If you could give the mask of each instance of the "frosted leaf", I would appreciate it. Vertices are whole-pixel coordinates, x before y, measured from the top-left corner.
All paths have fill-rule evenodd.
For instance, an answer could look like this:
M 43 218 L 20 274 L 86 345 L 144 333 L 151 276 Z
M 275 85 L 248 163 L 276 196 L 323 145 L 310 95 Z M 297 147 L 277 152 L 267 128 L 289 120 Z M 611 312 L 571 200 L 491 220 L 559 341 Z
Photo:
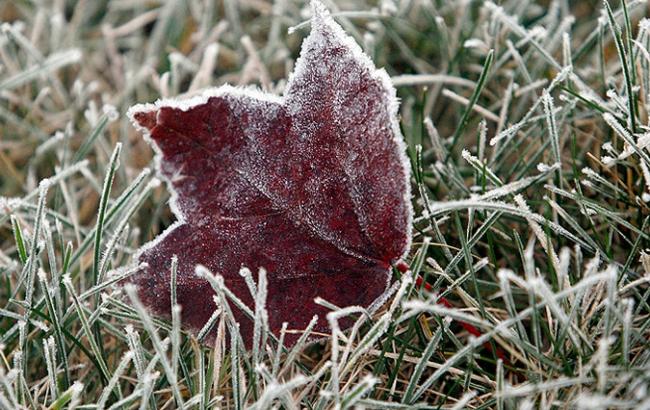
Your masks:
M 249 88 L 218 87 L 189 98 L 164 100 L 132 107 L 128 114 L 156 151 L 157 168 L 172 193 L 171 207 L 179 221 L 138 252 L 137 260 L 149 265 L 133 277 L 143 301 L 157 314 L 170 315 L 169 284 L 171 257 L 178 255 L 177 298 L 183 309 L 184 326 L 198 331 L 214 313 L 213 292 L 207 280 L 194 275 L 194 267 L 200 264 L 222 277 L 227 287 L 250 308 L 254 304 L 245 279 L 239 274 L 242 265 L 256 273 L 263 266 L 268 273 L 268 308 L 270 329 L 277 334 L 285 321 L 291 329 L 304 329 L 314 314 L 324 318 L 328 310 L 313 303 L 318 296 L 338 306 L 369 306 L 387 290 L 391 264 L 403 257 L 409 248 L 412 213 L 410 202 L 409 167 L 397 120 L 398 101 L 387 73 L 376 69 L 370 60 L 317 1 L 312 2 L 311 34 L 302 43 L 302 51 L 282 98 Z M 245 340 L 252 341 L 252 323 L 238 310 L 234 310 Z M 286 344 L 293 344 L 299 335 L 287 334 Z M 327 330 L 324 319 L 314 330 Z

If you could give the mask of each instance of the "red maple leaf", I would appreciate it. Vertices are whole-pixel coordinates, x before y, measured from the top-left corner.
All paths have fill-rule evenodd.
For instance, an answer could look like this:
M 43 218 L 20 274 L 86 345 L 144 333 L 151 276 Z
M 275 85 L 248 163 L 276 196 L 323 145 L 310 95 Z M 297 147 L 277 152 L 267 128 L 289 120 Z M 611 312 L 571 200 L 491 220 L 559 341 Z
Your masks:
M 182 325 L 193 330 L 200 329 L 214 312 L 213 291 L 207 281 L 194 275 L 198 263 L 224 277 L 225 285 L 250 307 L 254 302 L 239 270 L 244 266 L 255 272 L 262 266 L 269 273 L 267 306 L 270 329 L 277 334 L 285 320 L 291 329 L 303 330 L 314 315 L 320 315 L 317 331 L 326 331 L 325 308 L 314 303 L 317 295 L 340 307 L 354 305 L 369 306 L 387 290 L 391 266 L 407 253 L 410 242 L 411 213 L 408 163 L 397 119 L 398 103 L 387 73 L 379 70 L 318 2 L 312 4 L 311 34 L 302 43 L 302 51 L 282 98 L 246 88 L 218 87 L 191 98 L 166 100 L 133 106 L 128 113 L 136 126 L 148 136 L 157 154 L 157 167 L 172 193 L 171 209 L 179 220 L 138 252 L 137 260 L 147 264 L 133 279 L 145 304 L 157 315 L 170 315 L 170 262 L 174 254 L 178 256 L 177 298 L 182 307 Z M 251 342 L 252 322 L 237 310 L 233 311 L 245 341 Z M 288 346 L 298 338 L 288 334 Z

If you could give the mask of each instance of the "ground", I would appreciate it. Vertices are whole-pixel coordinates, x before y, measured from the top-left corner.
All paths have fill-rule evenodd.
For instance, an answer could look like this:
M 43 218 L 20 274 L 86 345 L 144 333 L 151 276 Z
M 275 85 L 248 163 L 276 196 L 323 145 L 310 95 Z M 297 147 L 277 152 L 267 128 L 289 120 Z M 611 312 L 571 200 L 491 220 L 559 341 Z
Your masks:
M 393 271 L 396 293 L 371 317 L 362 314 L 352 331 L 324 334 L 320 342 L 280 350 L 276 340 L 251 350 L 226 340 L 224 329 L 215 347 L 202 345 L 171 321 L 151 316 L 136 302 L 131 288 L 117 285 L 129 276 L 135 250 L 174 222 L 167 188 L 155 178 L 151 149 L 125 115 L 131 105 L 227 83 L 254 86 L 281 95 L 309 26 L 309 4 L 299 0 L 5 1 L 0 1 L 0 309 L 0 408 L 317 408 L 648 408 L 650 312 L 650 134 L 647 105 L 650 94 L 650 27 L 647 2 L 535 1 L 324 1 L 338 22 L 390 76 L 400 99 L 400 122 L 412 171 L 413 237 L 407 263 Z

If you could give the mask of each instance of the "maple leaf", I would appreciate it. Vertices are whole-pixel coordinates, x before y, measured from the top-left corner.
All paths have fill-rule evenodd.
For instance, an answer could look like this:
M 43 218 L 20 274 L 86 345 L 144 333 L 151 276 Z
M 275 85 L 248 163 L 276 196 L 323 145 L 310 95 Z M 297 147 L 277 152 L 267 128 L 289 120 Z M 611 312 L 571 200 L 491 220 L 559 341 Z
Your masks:
M 290 329 L 303 330 L 315 314 L 320 318 L 315 330 L 326 331 L 325 308 L 313 302 L 318 296 L 340 307 L 355 305 L 368 307 L 386 292 L 392 267 L 409 249 L 412 212 L 410 201 L 409 167 L 397 119 L 398 101 L 387 73 L 379 70 L 318 2 L 312 2 L 311 34 L 302 43 L 301 53 L 282 98 L 247 88 L 218 87 L 191 98 L 162 100 L 152 104 L 139 104 L 129 109 L 129 116 L 155 148 L 158 169 L 172 193 L 171 209 L 179 220 L 138 252 L 137 261 L 147 263 L 133 278 L 143 302 L 157 315 L 170 315 L 170 267 L 172 256 L 178 256 L 177 291 L 184 327 L 194 330 L 202 328 L 216 308 L 210 283 L 194 274 L 198 264 L 223 277 L 226 286 L 248 306 L 254 305 L 250 292 L 239 272 L 243 266 L 255 271 L 263 266 L 268 272 L 267 310 L 270 329 L 277 334 L 285 321 Z M 252 321 L 233 308 L 245 342 L 252 339 Z M 287 334 L 286 345 L 293 344 L 299 335 Z

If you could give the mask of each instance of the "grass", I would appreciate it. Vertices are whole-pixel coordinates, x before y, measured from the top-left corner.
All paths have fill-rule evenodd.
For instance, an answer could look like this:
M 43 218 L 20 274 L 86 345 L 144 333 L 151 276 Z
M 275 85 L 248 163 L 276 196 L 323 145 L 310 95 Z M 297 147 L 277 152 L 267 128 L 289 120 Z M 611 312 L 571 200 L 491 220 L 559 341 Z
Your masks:
M 229 318 L 230 306 L 240 304 L 218 278 L 204 272 L 223 308 L 211 323 L 219 333 L 214 347 L 207 347 L 180 330 L 178 315 L 170 322 L 149 316 L 132 288 L 115 285 L 133 273 L 132 252 L 173 222 L 166 190 L 149 170 L 152 153 L 124 116 L 130 105 L 212 85 L 252 83 L 280 93 L 307 29 L 304 1 L 122 1 L 37 2 L 22 0 L 0 3 L 0 315 L 0 408 L 94 409 L 253 408 L 509 409 L 514 408 L 650 408 L 650 285 L 650 129 L 647 122 L 650 97 L 650 28 L 645 2 L 430 1 L 328 2 L 342 25 L 393 78 L 401 98 L 401 122 L 413 168 L 415 217 L 413 244 L 406 273 L 395 270 L 395 295 L 373 317 L 356 308 L 333 311 L 328 317 L 333 332 L 318 343 L 285 349 L 282 334 L 272 338 L 263 324 L 266 278 L 252 271 L 251 288 L 259 305 L 248 313 L 257 320 L 255 346 L 246 352 Z M 350 331 L 341 332 L 337 322 L 349 314 L 359 319 Z

